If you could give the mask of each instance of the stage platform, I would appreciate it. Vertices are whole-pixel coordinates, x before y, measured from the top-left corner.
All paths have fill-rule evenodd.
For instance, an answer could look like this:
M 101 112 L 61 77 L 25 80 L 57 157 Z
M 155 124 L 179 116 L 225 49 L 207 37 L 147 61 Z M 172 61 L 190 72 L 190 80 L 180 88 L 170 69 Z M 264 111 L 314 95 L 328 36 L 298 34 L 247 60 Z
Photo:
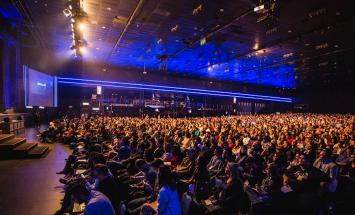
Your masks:
M 30 215 L 48 215 L 53 213 L 60 208 L 60 201 L 63 197 L 62 186 L 58 181 L 62 175 L 57 175 L 56 172 L 62 170 L 65 164 L 65 160 L 72 151 L 65 145 L 55 143 L 53 144 L 41 144 L 49 147 L 50 153 L 42 159 L 1 160 L 0 161 L 0 170 L 2 174 L 0 174 L 0 212 L 1 215 L 25 214 Z M 25 136 L 28 141 L 36 141 L 37 130 L 34 128 L 26 128 Z M 46 129 L 45 125 L 40 129 Z

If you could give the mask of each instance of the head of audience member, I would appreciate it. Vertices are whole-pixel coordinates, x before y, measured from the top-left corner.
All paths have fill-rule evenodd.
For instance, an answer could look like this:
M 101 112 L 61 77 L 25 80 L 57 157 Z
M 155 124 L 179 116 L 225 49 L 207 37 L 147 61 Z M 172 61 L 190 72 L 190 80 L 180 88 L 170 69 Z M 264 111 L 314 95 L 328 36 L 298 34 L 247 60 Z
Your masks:
M 190 160 L 194 160 L 195 158 L 196 151 L 193 149 L 189 149 L 191 150 L 187 150 L 186 155 L 189 159 Z
M 222 157 L 223 149 L 220 147 L 216 147 L 214 151 L 214 156 L 216 156 L 220 158 Z
M 93 170 L 93 173 L 94 177 L 100 181 L 102 181 L 109 177 L 110 177 L 111 174 L 110 174 L 109 170 L 106 165 L 102 164 L 96 164 Z
M 145 160 L 141 159 L 137 159 L 135 163 L 136 168 L 140 171 L 144 172 L 148 172 L 150 167 L 149 165 Z
M 159 167 L 158 174 L 158 182 L 160 187 L 168 186 L 170 189 L 175 190 L 176 188 L 176 183 L 169 167 L 164 165 L 163 165 Z
M 225 172 L 227 176 L 229 181 L 232 182 L 239 181 L 237 180 L 242 181 L 242 175 L 238 165 L 237 164 L 232 162 L 228 162 L 227 166 L 226 164 Z
M 90 197 L 90 191 L 82 184 L 78 184 L 72 187 L 71 186 L 70 192 L 72 196 L 74 201 L 80 204 L 85 203 L 87 203 Z

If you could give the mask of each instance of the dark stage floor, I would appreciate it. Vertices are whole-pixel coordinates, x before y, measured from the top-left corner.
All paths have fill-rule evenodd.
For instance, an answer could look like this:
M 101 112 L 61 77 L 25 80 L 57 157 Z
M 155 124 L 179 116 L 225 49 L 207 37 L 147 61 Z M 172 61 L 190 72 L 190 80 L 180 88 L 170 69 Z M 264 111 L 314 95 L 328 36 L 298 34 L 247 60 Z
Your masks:
M 54 213 L 60 206 L 60 200 L 63 196 L 61 183 L 57 182 L 61 175 L 56 175 L 56 172 L 61 170 L 65 164 L 65 159 L 70 152 L 69 148 L 61 144 L 45 144 L 50 147 L 50 151 L 44 158 L 38 159 L 12 160 L 4 161 L 0 161 L 0 215 L 49 215 Z M 35 129 L 26 129 L 26 137 L 28 140 L 32 140 L 36 138 L 36 134 Z

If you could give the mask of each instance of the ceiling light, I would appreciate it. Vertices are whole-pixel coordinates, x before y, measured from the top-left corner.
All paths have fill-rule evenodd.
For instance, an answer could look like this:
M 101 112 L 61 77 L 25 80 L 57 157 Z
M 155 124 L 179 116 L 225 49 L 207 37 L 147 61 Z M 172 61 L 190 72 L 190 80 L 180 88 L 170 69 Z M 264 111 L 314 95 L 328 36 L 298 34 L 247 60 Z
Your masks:
M 103 26 L 100 28 L 104 29 L 107 27 Z
M 292 30 L 288 30 L 288 33 L 292 33 Z
M 266 7 L 262 4 L 263 5 L 260 5 L 254 8 L 254 12 L 262 12 L 265 8 Z
M 171 27 L 171 32 L 176 32 L 179 26 L 177 25 L 175 25 L 172 29 Z
M 79 28 L 82 32 L 85 28 L 85 24 L 84 23 L 80 23 L 79 26 Z
M 85 46 L 84 48 L 83 46 L 79 48 L 80 53 L 83 54 L 86 52 Z
M 63 13 L 66 17 L 69 17 L 71 15 L 71 11 L 67 9 L 65 9 L 64 8 Z
M 111 11 L 111 8 L 109 7 L 108 6 L 107 10 Z
M 194 9 L 192 13 L 193 15 L 197 15 L 201 10 L 202 12 L 202 4 L 199 5 L 199 6 Z
M 219 10 L 222 14 L 224 11 L 224 9 L 222 8 Z
M 340 47 L 336 44 L 336 45 L 333 46 L 336 48 Z
M 74 23 L 75 21 L 74 17 L 73 19 L 72 17 L 71 22 Z
M 70 5 L 69 4 L 69 9 L 72 10 L 72 6 Z
M 259 49 L 259 44 L 257 43 L 255 43 L 253 49 L 255 50 Z
M 99 50 L 101 48 L 97 47 L 96 50 Z
M 284 53 L 283 58 L 287 58 L 293 56 L 293 53 L 291 52 L 286 54 L 285 55 Z

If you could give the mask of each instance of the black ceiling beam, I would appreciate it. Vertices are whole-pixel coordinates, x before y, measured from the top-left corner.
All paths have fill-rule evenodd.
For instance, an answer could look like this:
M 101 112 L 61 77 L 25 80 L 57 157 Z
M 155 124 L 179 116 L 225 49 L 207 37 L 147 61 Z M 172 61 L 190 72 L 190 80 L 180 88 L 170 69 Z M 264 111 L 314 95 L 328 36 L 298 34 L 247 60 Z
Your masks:
M 115 44 L 112 49 L 107 59 L 107 61 L 109 61 L 112 55 L 116 50 L 125 34 L 132 22 L 136 15 L 136 14 L 141 8 L 144 2 L 144 0 L 138 0 L 138 1 L 134 9 L 127 20 L 127 21 L 124 28 L 123 29 L 120 35 L 115 43 Z

